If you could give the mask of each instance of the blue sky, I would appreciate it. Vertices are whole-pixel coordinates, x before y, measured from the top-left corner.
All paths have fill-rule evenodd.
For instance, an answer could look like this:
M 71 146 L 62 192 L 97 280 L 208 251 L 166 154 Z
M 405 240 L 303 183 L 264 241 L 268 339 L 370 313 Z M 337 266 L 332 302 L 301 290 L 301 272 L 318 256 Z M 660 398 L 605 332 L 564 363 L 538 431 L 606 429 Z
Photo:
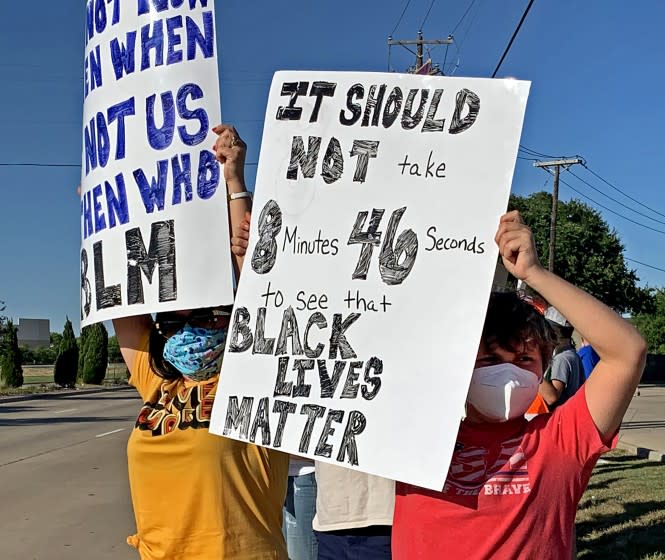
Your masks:
M 602 209 L 603 217 L 619 232 L 629 258 L 665 269 L 663 246 L 665 231 L 665 191 L 662 187 L 662 132 L 665 128 L 665 106 L 660 100 L 665 83 L 662 23 L 665 19 L 665 4 L 655 2 L 627 5 L 619 0 L 536 1 L 498 76 L 513 76 L 533 81 L 521 143 L 536 151 L 554 155 L 582 154 L 592 170 L 659 214 L 655 214 L 619 194 L 579 165 L 574 172 L 597 188 L 654 219 L 648 219 L 614 203 L 565 172 L 561 177 L 582 193 L 621 214 L 664 233 L 649 230 Z M 61 330 L 67 314 L 78 328 L 79 201 L 74 193 L 79 177 L 82 107 L 82 77 L 84 1 L 4 2 L 0 28 L 0 211 L 0 300 L 6 300 L 10 317 L 50 318 L 52 330 Z M 216 2 L 223 120 L 234 123 L 249 144 L 248 177 L 252 185 L 260 145 L 264 108 L 273 71 L 284 69 L 383 71 L 388 69 L 387 38 L 399 22 L 394 38 L 413 39 L 421 25 L 426 38 L 444 38 L 453 32 L 458 47 L 437 47 L 430 54 L 458 76 L 490 77 L 528 1 L 411 0 L 400 22 L 407 0 L 268 1 L 226 0 Z M 532 168 L 530 160 L 518 160 L 512 191 L 521 195 L 551 187 L 546 172 Z M 653 286 L 665 286 L 665 273 L 630 261 L 643 282 Z M 392 69 L 402 72 L 415 58 L 402 48 L 392 47 Z M 561 196 L 589 201 L 562 184 Z M 32 167 L 9 165 L 19 163 L 57 164 L 63 167 Z M 454 28 L 470 6 L 467 16 Z

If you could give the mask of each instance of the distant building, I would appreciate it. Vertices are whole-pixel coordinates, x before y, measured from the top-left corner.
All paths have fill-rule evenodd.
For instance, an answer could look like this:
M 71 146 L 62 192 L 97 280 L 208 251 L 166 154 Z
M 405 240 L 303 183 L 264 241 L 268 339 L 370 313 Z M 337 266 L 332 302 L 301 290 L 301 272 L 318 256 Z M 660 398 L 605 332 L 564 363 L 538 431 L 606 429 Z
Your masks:
M 19 346 L 26 346 L 32 349 L 43 347 L 48 347 L 50 344 L 50 323 L 48 319 L 33 319 L 19 318 L 17 327 L 19 328 L 17 333 Z

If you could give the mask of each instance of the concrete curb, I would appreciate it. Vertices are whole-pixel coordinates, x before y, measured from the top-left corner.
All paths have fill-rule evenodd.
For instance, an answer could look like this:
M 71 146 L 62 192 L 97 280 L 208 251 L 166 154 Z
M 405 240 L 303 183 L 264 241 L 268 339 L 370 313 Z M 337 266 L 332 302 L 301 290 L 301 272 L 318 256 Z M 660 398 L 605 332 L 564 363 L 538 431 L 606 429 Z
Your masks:
M 651 461 L 665 463 L 665 452 L 646 448 L 626 442 L 619 441 L 617 444 L 617 448 L 627 451 L 634 454 L 639 458 L 645 459 Z
M 101 387 L 67 390 L 54 391 L 39 393 L 33 393 L 22 395 L 16 395 L 0 396 L 0 405 L 7 403 L 18 402 L 26 400 L 50 398 L 55 397 L 73 396 L 84 395 L 106 392 L 112 392 L 120 390 L 136 390 L 133 386 L 127 385 L 121 385 L 105 387 Z

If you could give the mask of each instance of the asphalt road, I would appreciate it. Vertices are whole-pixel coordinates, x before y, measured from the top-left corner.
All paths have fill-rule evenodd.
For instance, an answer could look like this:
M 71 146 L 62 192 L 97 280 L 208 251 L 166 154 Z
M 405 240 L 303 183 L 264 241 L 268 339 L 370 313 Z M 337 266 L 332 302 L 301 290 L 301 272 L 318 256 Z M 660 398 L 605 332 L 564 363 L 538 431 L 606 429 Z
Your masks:
M 135 531 L 127 478 L 126 443 L 141 403 L 135 391 L 130 388 L 95 394 L 58 396 L 3 403 L 0 399 L 0 559 L 5 560 L 136 560 L 139 556 L 125 542 L 127 536 Z

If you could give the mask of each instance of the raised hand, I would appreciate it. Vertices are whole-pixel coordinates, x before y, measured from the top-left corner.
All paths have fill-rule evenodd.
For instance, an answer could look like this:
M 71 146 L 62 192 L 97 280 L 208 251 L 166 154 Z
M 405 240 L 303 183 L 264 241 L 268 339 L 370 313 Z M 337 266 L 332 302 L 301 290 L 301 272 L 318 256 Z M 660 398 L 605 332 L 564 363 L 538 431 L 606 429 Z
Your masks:
M 219 135 L 213 147 L 216 159 L 224 165 L 224 177 L 227 184 L 238 182 L 244 191 L 245 186 L 244 179 L 244 168 L 247 145 L 240 137 L 237 131 L 232 125 L 221 124 L 214 127 L 212 131 Z
M 495 238 L 504 265 L 510 274 L 529 283 L 529 277 L 542 268 L 538 258 L 533 235 L 530 229 L 523 221 L 518 211 L 512 211 L 503 215 L 500 219 L 499 226 Z

